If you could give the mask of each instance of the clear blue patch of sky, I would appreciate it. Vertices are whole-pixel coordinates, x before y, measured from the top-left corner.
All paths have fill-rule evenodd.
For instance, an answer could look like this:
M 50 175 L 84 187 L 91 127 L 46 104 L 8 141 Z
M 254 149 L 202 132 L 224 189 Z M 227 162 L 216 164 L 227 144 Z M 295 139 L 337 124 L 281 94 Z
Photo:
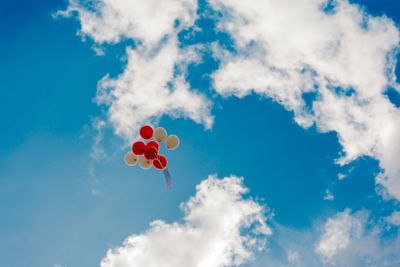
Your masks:
M 116 74 L 120 72 L 123 66 L 118 59 L 123 53 L 122 46 L 117 53 L 110 53 L 103 57 L 96 57 L 91 49 L 88 42 L 84 43 L 76 34 L 78 23 L 61 18 L 56 20 L 52 17 L 53 13 L 65 5 L 55 1 L 42 1 L 18 0 L 14 1 L 2 2 L 0 19 L 1 29 L 0 56 L 2 60 L 0 67 L 0 77 L 2 81 L 0 96 L 3 101 L 0 107 L 0 119 L 3 125 L 1 135 L 0 155 L 10 151 L 16 145 L 21 144 L 24 140 L 37 131 L 47 131 L 59 134 L 77 134 L 88 121 L 88 116 L 100 114 L 97 105 L 92 101 L 96 93 L 96 84 L 107 73 Z

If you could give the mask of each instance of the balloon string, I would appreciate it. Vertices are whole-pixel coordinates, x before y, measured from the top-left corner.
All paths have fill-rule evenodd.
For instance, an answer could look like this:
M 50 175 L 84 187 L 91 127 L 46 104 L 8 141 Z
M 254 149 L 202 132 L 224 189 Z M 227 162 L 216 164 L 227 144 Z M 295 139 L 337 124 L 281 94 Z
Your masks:
M 172 188 L 172 178 L 167 168 L 163 170 L 163 172 L 165 179 L 166 183 L 166 187 L 169 189 Z

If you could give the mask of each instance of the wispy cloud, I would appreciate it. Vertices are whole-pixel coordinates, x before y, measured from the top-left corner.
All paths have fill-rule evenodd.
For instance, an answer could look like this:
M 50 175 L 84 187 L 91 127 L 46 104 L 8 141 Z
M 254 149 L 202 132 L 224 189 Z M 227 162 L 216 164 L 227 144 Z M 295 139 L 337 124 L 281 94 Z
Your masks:
M 339 173 L 337 176 L 338 180 L 340 180 L 340 181 L 345 179 L 346 177 L 346 175 L 342 173 Z
M 361 222 L 356 218 L 350 215 L 350 210 L 345 210 L 344 212 L 336 214 L 334 217 L 328 219 L 324 226 L 324 231 L 322 236 L 315 249 L 316 252 L 329 261 L 341 251 L 346 249 L 349 245 L 352 238 L 358 238 L 362 235 L 363 227 Z
M 328 201 L 332 201 L 334 200 L 334 196 L 332 192 L 328 189 L 325 191 L 325 194 L 323 198 L 323 199 Z
M 400 211 L 394 211 L 391 215 L 386 218 L 386 220 L 389 224 L 394 225 L 400 227 Z
M 368 214 L 365 212 L 352 213 L 349 209 L 344 210 L 327 219 L 323 227 L 323 232 L 315 250 L 322 258 L 322 261 L 329 266 L 397 266 L 400 262 L 398 251 L 400 240 L 399 235 L 392 239 L 382 240 L 381 237 L 384 231 L 384 224 L 378 223 L 368 220 Z
M 397 235 L 388 239 L 381 239 L 387 233 L 385 223 L 377 222 L 365 210 L 353 212 L 349 209 L 345 209 L 330 216 L 316 220 L 314 218 L 313 226 L 306 229 L 298 229 L 272 223 L 272 227 L 274 234 L 271 238 L 270 243 L 276 246 L 271 245 L 271 250 L 258 258 L 252 266 L 274 266 L 281 267 L 285 266 L 318 267 L 324 266 L 331 267 L 351 266 L 354 267 L 377 266 L 398 266 L 400 262 L 400 257 L 398 253 L 400 242 L 400 236 Z

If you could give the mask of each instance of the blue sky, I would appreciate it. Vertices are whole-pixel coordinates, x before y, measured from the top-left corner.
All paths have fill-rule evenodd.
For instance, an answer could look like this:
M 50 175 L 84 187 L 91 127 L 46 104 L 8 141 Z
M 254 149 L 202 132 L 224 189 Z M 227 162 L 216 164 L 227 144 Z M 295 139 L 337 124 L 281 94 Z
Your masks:
M 336 132 L 321 133 L 315 125 L 305 130 L 294 121 L 293 114 L 275 100 L 252 92 L 244 98 L 225 97 L 212 90 L 211 74 L 222 65 L 221 61 L 209 51 L 201 54 L 203 61 L 189 66 L 186 78 L 193 89 L 206 95 L 213 103 L 211 113 L 216 118 L 210 130 L 190 119 L 160 114 L 158 124 L 181 137 L 181 147 L 169 154 L 170 170 L 174 180 L 174 189 L 165 190 L 162 175 L 155 170 L 145 171 L 124 166 L 123 155 L 127 150 L 124 138 L 115 134 L 111 123 L 105 128 L 100 146 L 107 155 L 96 161 L 90 157 L 96 132 L 92 125 L 97 117 L 107 121 L 108 106 L 98 106 L 94 100 L 98 83 L 106 74 L 116 78 L 127 65 L 126 49 L 134 40 L 96 44 L 88 33 L 84 40 L 76 34 L 80 28 L 79 18 L 54 17 L 55 12 L 67 9 L 67 1 L 3 1 L 0 5 L 1 34 L 0 53 L 1 100 L 0 116 L 3 127 L 0 133 L 0 237 L 0 258 L 3 266 L 98 266 L 108 249 L 120 246 L 126 237 L 146 231 L 153 220 L 160 219 L 168 222 L 182 222 L 182 212 L 178 206 L 196 193 L 196 186 L 210 174 L 217 174 L 222 178 L 232 174 L 244 177 L 244 185 L 250 189 L 249 195 L 268 207 L 274 215 L 270 224 L 273 233 L 269 238 L 270 250 L 256 253 L 258 259 L 245 264 L 249 266 L 267 266 L 257 260 L 285 257 L 280 239 L 282 227 L 313 234 L 316 227 L 331 217 L 347 208 L 355 212 L 362 211 L 369 214 L 369 222 L 380 222 L 400 208 L 397 198 L 386 199 L 377 192 L 375 179 L 381 170 L 377 158 L 362 156 L 342 167 L 334 162 L 343 151 Z M 231 36 L 226 32 L 216 32 L 215 16 L 196 21 L 201 30 L 185 29 L 179 33 L 180 47 L 217 42 L 230 51 L 235 50 Z M 400 20 L 400 5 L 395 0 L 373 1 L 351 1 L 362 5 L 366 11 L 374 16 L 386 15 L 399 26 Z M 393 226 L 381 232 L 381 243 L 398 237 L 398 226 Z M 216 12 L 206 3 L 201 0 L 197 13 Z M 389 96 L 394 105 L 400 106 L 399 93 L 393 90 Z M 102 47 L 106 53 L 99 57 L 93 50 L 94 46 Z M 335 196 L 332 201 L 323 200 L 328 189 Z M 347 177 L 342 180 L 338 180 L 339 173 Z M 183 35 L 192 32 L 188 40 Z M 396 77 L 400 74 L 396 67 Z

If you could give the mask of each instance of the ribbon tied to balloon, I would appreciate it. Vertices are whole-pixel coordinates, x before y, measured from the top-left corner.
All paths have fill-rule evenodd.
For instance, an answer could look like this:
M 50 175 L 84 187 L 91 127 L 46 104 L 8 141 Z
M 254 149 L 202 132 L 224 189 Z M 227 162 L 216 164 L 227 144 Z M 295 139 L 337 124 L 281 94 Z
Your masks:
M 132 151 L 125 154 L 124 160 L 126 165 L 131 167 L 137 164 L 143 169 L 147 170 L 153 167 L 157 170 L 163 171 L 166 183 L 167 188 L 172 188 L 172 182 L 170 174 L 167 168 L 168 164 L 168 158 L 164 155 L 160 154 L 160 146 L 165 140 L 165 145 L 168 150 L 173 150 L 177 148 L 180 143 L 180 138 L 176 135 L 171 135 L 167 136 L 167 133 L 165 129 L 161 127 L 154 129 L 148 125 L 144 125 L 139 132 L 140 136 L 143 140 L 135 141 L 132 145 Z

